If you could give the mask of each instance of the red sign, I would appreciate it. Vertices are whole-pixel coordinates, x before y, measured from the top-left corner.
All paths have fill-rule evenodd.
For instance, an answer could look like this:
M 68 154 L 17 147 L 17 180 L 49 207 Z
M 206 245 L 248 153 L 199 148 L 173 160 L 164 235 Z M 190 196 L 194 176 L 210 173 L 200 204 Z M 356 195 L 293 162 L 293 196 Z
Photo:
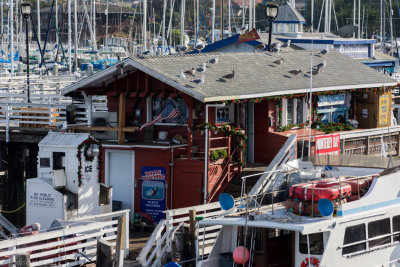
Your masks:
M 340 134 L 331 134 L 333 135 L 329 135 L 317 136 L 315 140 L 315 154 L 318 155 L 339 155 L 340 153 Z

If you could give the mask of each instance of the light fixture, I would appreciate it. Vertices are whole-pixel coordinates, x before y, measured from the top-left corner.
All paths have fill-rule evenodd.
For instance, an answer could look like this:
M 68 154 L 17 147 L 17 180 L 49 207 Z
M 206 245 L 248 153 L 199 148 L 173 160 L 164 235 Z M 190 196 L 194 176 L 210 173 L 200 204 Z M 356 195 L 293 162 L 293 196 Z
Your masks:
M 99 148 L 97 144 L 92 144 L 91 148 L 91 152 L 94 157 L 98 156 L 99 152 L 100 152 L 99 149 Z
M 31 13 L 32 6 L 30 2 L 23 2 L 21 5 L 21 13 L 22 13 L 24 17 L 29 17 Z
M 272 25 L 276 18 L 278 14 L 279 10 L 279 9 L 278 5 L 270 3 L 265 3 L 265 11 L 266 17 L 270 24 L 269 35 L 268 50 L 271 51 L 271 47 L 272 31 Z
M 279 9 L 278 5 L 274 4 L 269 4 L 265 5 L 265 10 L 266 16 L 268 21 L 272 22 L 275 21 L 276 18 L 278 14 Z

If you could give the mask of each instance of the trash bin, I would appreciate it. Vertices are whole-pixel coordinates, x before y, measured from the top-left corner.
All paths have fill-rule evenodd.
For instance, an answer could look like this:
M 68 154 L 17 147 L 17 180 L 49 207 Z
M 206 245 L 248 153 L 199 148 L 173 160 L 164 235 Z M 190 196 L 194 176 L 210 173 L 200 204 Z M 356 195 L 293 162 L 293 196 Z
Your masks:
M 122 201 L 113 200 L 112 203 L 112 209 L 113 213 L 114 211 L 118 211 L 122 210 Z
M 220 254 L 220 267 L 232 267 L 233 265 L 233 253 L 231 252 L 225 252 Z

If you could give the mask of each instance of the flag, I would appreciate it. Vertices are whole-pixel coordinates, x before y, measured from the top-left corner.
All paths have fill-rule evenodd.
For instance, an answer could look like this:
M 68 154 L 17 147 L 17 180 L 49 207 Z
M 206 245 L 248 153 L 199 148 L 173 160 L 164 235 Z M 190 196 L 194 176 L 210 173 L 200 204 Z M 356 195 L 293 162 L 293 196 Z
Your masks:
M 238 39 L 238 44 L 245 42 L 251 41 L 253 40 L 260 39 L 260 37 L 257 32 L 255 28 L 250 31 L 246 33 L 240 35 Z
M 173 101 L 170 101 L 167 105 L 157 117 L 150 122 L 148 122 L 144 124 L 140 127 L 140 131 L 144 128 L 155 123 L 159 122 L 163 120 L 169 119 L 180 116 L 181 115 L 179 111 L 176 107 Z

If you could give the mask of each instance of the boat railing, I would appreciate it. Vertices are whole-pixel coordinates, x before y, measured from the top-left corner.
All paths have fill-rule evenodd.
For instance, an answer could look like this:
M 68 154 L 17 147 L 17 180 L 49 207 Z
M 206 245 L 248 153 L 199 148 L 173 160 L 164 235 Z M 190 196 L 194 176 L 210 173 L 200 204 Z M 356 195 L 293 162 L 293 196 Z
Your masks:
M 0 242 L 0 266 L 16 264 L 16 255 L 30 253 L 30 266 L 42 266 L 50 264 L 62 264 L 68 262 L 68 266 L 79 265 L 96 262 L 97 246 L 98 239 L 104 240 L 109 242 L 112 246 L 116 247 L 118 224 L 118 217 L 125 217 L 125 222 L 129 222 L 129 209 L 124 211 L 102 214 L 102 216 L 93 216 L 79 219 L 70 224 L 66 227 L 60 227 L 37 233 L 33 232 L 24 234 L 27 236 L 18 237 Z M 126 252 L 125 257 L 129 251 L 129 227 L 125 226 L 125 241 L 122 248 Z
M 185 208 L 175 209 L 165 211 L 166 215 L 166 219 L 159 222 L 146 244 L 136 259 L 144 266 L 161 266 L 161 261 L 164 254 L 172 252 L 172 242 L 176 233 L 176 231 L 182 227 L 188 227 L 190 221 L 189 217 L 189 213 L 192 209 L 196 212 L 196 216 L 200 219 L 210 218 L 224 214 L 226 211 L 222 210 L 219 202 L 215 202 L 207 204 L 189 207 Z M 199 238 L 197 250 L 201 257 L 206 257 L 211 252 L 212 246 L 215 242 L 219 232 L 222 226 L 210 226 L 197 229 Z M 235 202 L 238 203 L 238 198 Z

